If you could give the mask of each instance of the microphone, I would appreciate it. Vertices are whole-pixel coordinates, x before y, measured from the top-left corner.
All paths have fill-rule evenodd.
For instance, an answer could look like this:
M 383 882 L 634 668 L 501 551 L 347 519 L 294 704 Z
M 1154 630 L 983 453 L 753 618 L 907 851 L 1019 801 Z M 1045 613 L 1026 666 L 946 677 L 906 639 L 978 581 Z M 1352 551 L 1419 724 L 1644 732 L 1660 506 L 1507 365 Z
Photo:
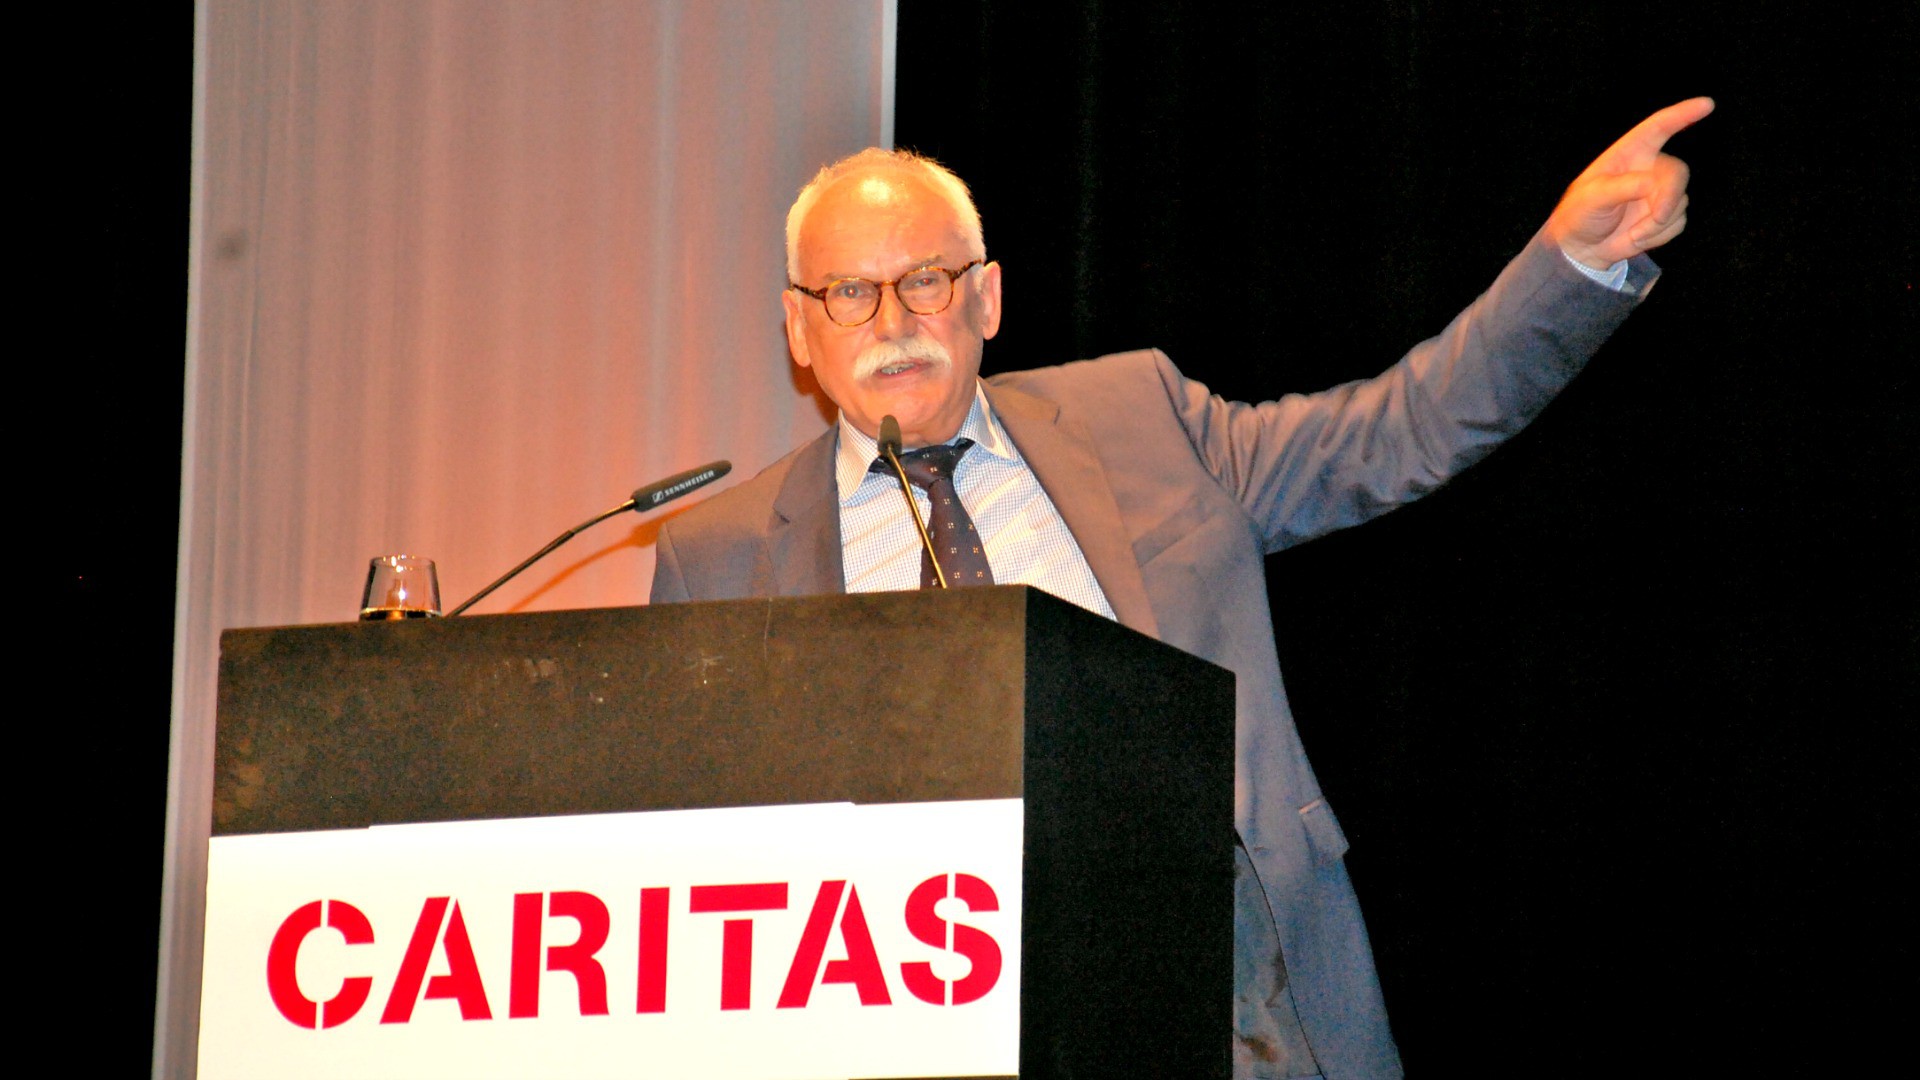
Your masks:
M 609 518 L 630 510 L 644 513 L 728 475 L 732 467 L 730 461 L 720 460 L 707 465 L 685 471 L 635 490 L 628 500 L 566 531 L 528 558 L 449 612 L 448 617 L 457 616 L 579 533 Z
M 608 512 L 591 524 L 630 508 L 640 512 L 646 512 L 727 475 L 732 467 L 730 462 L 722 460 L 682 472 L 635 490 L 629 502 Z
M 910 515 L 916 526 L 925 552 L 930 560 L 936 579 L 943 590 L 950 587 L 939 561 L 925 523 L 911 494 L 911 484 L 898 457 L 902 442 L 899 426 L 895 417 L 889 414 L 882 417 L 879 435 L 879 449 L 881 454 L 893 467 L 901 487 L 901 492 L 907 503 Z

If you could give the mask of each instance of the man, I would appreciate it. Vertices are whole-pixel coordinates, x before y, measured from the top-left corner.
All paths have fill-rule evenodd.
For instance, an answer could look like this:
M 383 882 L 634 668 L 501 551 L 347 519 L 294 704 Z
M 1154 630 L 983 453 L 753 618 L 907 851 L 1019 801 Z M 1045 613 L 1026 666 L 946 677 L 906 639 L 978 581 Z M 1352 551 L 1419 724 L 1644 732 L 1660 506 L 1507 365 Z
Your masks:
M 1341 859 L 1347 845 L 1301 751 L 1280 681 L 1262 572 L 1265 554 L 1374 516 L 1434 488 L 1531 420 L 1645 294 L 1657 272 L 1643 254 L 1678 235 L 1686 223 L 1686 166 L 1661 152 L 1666 140 L 1713 109 L 1704 97 L 1668 107 L 1636 126 L 1576 179 L 1540 234 L 1486 293 L 1444 331 L 1375 379 L 1253 406 L 1218 400 L 1153 351 L 979 380 L 982 345 L 999 330 L 1001 269 L 986 258 L 978 216 L 957 177 L 919 157 L 870 149 L 825 169 L 797 197 L 786 224 L 790 288 L 782 294 L 790 350 L 841 409 L 837 427 L 746 483 L 667 524 L 658 541 L 655 602 L 907 588 L 934 583 L 892 480 L 871 471 L 883 417 L 896 417 L 906 448 L 931 448 L 946 476 L 921 479 L 945 502 L 944 481 L 964 511 L 943 510 L 972 541 L 949 546 L 948 578 L 1033 584 L 1237 672 L 1235 1076 L 1252 1077 L 1399 1075 L 1363 927 Z

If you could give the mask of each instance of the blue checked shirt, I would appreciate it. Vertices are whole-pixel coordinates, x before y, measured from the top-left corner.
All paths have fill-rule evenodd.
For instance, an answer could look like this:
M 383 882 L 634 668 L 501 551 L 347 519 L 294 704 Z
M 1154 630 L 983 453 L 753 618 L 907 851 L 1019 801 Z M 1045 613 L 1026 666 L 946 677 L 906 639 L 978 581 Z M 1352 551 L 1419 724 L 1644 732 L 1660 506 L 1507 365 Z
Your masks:
M 1114 613 L 1069 529 L 993 413 L 978 383 L 974 402 L 958 434 L 976 442 L 955 467 L 954 485 L 982 541 L 997 584 L 1029 584 L 1112 620 Z M 921 542 L 902 502 L 897 477 L 868 472 L 878 454 L 877 441 L 857 430 L 842 416 L 839 422 L 836 474 L 839 495 L 845 588 L 848 593 L 918 589 L 921 578 Z M 915 487 L 911 490 L 924 520 L 931 512 L 927 492 Z

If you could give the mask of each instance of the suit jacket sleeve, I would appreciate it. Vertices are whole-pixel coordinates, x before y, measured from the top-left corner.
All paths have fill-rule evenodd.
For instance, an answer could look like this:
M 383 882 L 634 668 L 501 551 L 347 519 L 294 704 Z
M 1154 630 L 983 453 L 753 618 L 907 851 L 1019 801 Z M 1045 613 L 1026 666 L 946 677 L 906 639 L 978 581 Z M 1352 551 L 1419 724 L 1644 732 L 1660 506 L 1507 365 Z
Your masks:
M 1537 236 L 1491 287 L 1435 337 L 1419 344 L 1382 375 L 1312 394 L 1295 394 L 1257 405 L 1223 401 L 1158 357 L 1158 370 L 1176 413 L 1206 467 L 1246 509 L 1269 553 L 1371 518 L 1416 498 L 1456 475 L 1530 422 L 1575 374 L 1642 296 L 1657 271 L 1649 260 L 1637 258 L 1629 270 L 1633 292 L 1615 293 L 1581 275 L 1545 236 Z

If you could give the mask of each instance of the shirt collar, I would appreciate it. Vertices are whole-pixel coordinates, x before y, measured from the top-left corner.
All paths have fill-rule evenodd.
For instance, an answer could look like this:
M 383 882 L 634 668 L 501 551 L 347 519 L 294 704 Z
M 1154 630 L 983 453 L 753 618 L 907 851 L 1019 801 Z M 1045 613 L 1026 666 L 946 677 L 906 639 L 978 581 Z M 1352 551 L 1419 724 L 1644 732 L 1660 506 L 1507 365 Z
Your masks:
M 879 454 L 877 440 L 861 432 L 848 421 L 842 411 L 837 424 L 836 479 L 840 502 L 849 501 L 871 474 L 868 467 Z M 1021 460 L 1017 450 L 1005 433 L 984 393 L 984 385 L 976 379 L 974 402 L 953 441 L 963 436 L 972 439 L 978 449 L 1009 462 L 1017 463 Z

